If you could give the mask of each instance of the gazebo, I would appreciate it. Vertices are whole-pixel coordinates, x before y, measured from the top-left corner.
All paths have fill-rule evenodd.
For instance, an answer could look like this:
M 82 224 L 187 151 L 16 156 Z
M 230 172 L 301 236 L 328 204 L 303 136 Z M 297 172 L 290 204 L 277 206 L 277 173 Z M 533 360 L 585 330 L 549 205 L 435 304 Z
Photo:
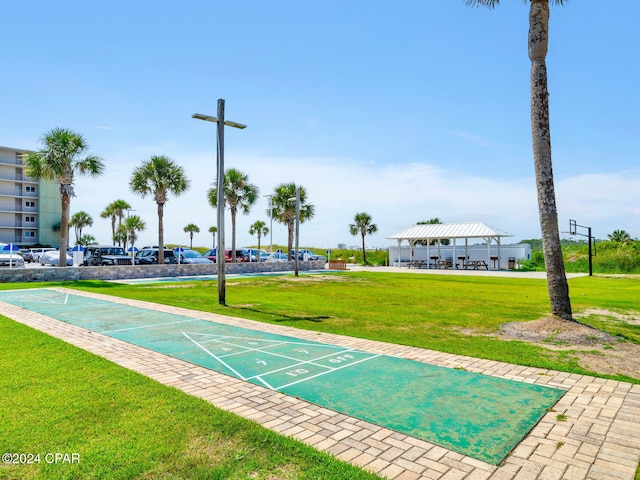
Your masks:
M 409 244 L 412 253 L 416 243 L 426 244 L 427 250 L 427 259 L 436 259 L 433 266 L 441 266 L 454 269 L 458 269 L 458 253 L 464 250 L 464 259 L 468 259 L 469 239 L 483 239 L 487 246 L 486 259 L 473 263 L 475 269 L 480 265 L 490 271 L 492 257 L 491 253 L 492 241 L 497 245 L 498 255 L 492 258 L 498 262 L 497 270 L 500 270 L 500 246 L 502 237 L 509 237 L 513 235 L 478 222 L 469 223 L 445 224 L 421 224 L 413 226 L 387 238 L 397 240 L 400 247 L 402 242 L 406 240 Z M 451 264 L 440 259 L 441 240 L 452 240 L 453 251 Z M 464 239 L 464 245 L 458 245 L 456 241 Z M 398 249 L 398 265 L 400 265 L 400 248 Z M 437 251 L 437 255 L 431 255 L 431 250 Z M 408 267 L 411 268 L 411 260 Z M 432 266 L 428 262 L 426 266 Z

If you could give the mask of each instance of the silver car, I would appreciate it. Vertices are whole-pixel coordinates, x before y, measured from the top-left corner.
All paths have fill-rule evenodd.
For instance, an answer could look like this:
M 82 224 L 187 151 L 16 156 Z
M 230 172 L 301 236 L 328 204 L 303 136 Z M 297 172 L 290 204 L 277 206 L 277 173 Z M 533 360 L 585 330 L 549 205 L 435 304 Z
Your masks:
M 185 264 L 209 264 L 214 263 L 195 250 L 187 249 L 175 249 L 174 254 L 179 255 L 177 259 L 176 263 Z
M 50 265 L 54 266 L 59 264 L 60 256 L 60 252 L 55 250 L 53 251 L 48 251 L 41 254 L 39 258 L 39 262 L 41 266 Z M 73 258 L 71 254 L 67 253 L 66 256 L 66 266 L 73 266 Z

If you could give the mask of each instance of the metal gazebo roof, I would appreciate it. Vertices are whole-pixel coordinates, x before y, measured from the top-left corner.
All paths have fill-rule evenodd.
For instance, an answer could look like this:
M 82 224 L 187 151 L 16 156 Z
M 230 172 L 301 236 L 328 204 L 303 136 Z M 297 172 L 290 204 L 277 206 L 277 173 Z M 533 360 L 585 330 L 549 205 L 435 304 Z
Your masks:
M 427 224 L 415 225 L 387 238 L 394 239 L 399 241 L 406 240 L 410 243 L 420 240 L 468 238 L 481 238 L 489 241 L 493 239 L 497 240 L 502 237 L 508 237 L 513 235 L 486 225 L 480 222 L 472 222 L 468 223 L 448 224 Z

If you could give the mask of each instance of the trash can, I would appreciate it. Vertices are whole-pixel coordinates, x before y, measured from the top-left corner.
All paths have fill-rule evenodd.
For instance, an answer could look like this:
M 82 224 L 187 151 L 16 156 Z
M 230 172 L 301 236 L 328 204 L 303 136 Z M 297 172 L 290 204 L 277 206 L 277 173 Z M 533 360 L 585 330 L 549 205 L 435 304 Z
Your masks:
M 508 269 L 512 270 L 515 269 L 515 257 L 509 257 L 508 260 Z

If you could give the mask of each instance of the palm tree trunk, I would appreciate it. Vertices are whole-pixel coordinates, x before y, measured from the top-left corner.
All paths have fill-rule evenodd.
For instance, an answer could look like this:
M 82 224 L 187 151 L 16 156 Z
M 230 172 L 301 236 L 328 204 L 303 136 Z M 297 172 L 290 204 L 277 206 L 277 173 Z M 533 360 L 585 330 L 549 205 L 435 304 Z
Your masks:
M 529 55 L 532 63 L 531 76 L 531 111 L 533 150 L 540 221 L 550 303 L 552 314 L 567 320 L 572 320 L 572 314 L 567 281 L 563 261 L 559 234 L 552 165 L 548 96 L 547 75 L 545 59 L 547 53 L 549 14 L 548 0 L 531 0 L 529 39 Z
M 61 185 L 61 210 L 60 233 L 59 260 L 58 267 L 67 267 L 67 255 L 69 227 L 69 216 L 70 196 L 66 189 L 66 185 Z
M 288 256 L 287 260 L 290 261 L 292 260 L 291 252 L 293 247 L 294 225 L 293 221 L 289 220 L 287 223 L 288 233 Z M 296 252 L 296 255 L 298 255 L 298 252 Z
M 365 233 L 363 233 L 361 234 L 362 238 L 362 246 L 363 258 L 363 262 L 366 266 L 367 262 L 366 259 L 365 240 Z
M 124 215 L 120 214 L 118 216 L 118 231 L 121 231 L 122 220 L 123 216 Z M 121 246 L 122 244 L 122 239 L 120 235 L 118 235 L 118 246 Z M 126 248 L 126 245 L 125 246 Z
M 158 227 L 158 237 L 159 241 L 158 246 L 158 265 L 164 265 L 164 250 L 163 227 L 163 203 L 157 203 Z
M 111 219 L 112 233 L 112 237 L 111 242 L 115 243 L 116 239 L 116 216 L 114 215 L 112 215 Z
M 235 263 L 236 261 L 236 210 L 233 208 L 230 209 L 231 213 L 232 233 L 232 262 Z

